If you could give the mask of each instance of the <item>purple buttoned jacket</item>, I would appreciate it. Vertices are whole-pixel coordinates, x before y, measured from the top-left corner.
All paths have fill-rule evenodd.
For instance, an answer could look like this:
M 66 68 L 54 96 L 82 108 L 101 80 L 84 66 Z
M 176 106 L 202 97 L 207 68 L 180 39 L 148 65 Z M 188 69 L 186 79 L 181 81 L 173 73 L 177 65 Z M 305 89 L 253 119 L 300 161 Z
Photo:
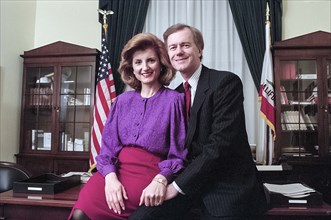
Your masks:
M 144 149 L 156 155 L 160 156 L 165 159 L 159 163 L 160 174 L 166 177 L 169 183 L 173 180 L 175 174 L 182 170 L 184 166 L 187 154 L 187 150 L 185 147 L 185 137 L 186 133 L 185 124 L 185 120 L 184 95 L 173 90 L 162 87 L 155 95 L 149 98 L 143 98 L 138 91 L 128 91 L 118 96 L 112 106 L 102 134 L 102 142 L 100 154 L 96 158 L 98 171 L 104 176 L 111 172 L 116 172 L 118 159 L 117 157 L 122 148 L 127 145 L 133 145 Z

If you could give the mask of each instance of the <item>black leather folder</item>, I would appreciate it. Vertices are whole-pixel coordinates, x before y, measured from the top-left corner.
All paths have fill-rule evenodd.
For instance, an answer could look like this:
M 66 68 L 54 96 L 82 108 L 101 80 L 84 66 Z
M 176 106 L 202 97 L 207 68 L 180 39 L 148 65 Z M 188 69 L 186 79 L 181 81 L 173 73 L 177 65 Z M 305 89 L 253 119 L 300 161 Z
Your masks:
M 21 181 L 17 181 L 13 183 L 13 192 L 16 193 L 22 193 L 45 194 L 54 194 L 65 190 L 72 187 L 80 184 L 80 177 L 79 175 L 75 175 L 68 177 L 64 177 L 58 176 L 54 174 L 45 174 L 38 176 L 34 177 Z

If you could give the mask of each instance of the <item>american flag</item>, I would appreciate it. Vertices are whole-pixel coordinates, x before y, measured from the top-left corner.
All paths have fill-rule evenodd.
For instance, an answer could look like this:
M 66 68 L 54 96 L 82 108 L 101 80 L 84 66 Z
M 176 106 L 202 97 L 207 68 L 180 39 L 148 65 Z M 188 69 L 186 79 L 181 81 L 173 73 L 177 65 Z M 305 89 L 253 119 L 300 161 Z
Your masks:
M 107 41 L 106 41 L 104 32 L 103 30 L 102 37 L 101 53 L 100 58 L 99 67 L 96 80 L 96 86 L 94 107 L 93 118 L 93 122 L 91 134 L 91 142 L 90 161 L 90 165 L 95 165 L 95 157 L 99 154 L 101 145 L 101 138 L 103 129 L 112 103 L 116 97 L 116 94 L 114 82 L 111 66 L 109 59 L 109 52 L 107 46 Z

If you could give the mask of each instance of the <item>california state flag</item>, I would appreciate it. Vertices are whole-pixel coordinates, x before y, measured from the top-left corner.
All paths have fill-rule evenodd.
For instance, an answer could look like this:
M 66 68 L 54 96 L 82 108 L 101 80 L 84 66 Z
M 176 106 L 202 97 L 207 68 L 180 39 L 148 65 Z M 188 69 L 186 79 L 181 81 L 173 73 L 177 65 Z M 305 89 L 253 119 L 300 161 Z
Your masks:
M 270 49 L 271 42 L 270 33 L 270 23 L 268 20 L 266 23 L 266 49 L 263 64 L 259 94 L 259 101 L 261 102 L 260 113 L 264 121 L 267 126 L 263 125 L 262 126 L 260 134 L 263 141 L 260 142 L 261 159 L 259 160 L 263 160 L 263 163 L 271 164 L 273 156 L 273 142 L 275 139 L 275 104 L 273 72 L 272 57 Z
M 272 57 L 270 49 L 271 40 L 270 39 L 270 22 L 266 21 L 266 49 L 263 64 L 261 79 L 259 94 L 259 100 L 261 101 L 261 105 L 260 112 L 262 116 L 265 120 L 267 124 L 271 129 L 275 137 L 275 111 L 274 104 L 275 102 L 274 89 L 273 70 Z

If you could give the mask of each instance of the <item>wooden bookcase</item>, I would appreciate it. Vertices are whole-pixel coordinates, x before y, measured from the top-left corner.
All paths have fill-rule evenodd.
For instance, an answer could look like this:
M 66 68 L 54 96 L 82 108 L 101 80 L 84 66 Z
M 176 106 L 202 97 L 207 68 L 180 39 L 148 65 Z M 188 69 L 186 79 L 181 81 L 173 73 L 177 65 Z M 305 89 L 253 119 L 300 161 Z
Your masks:
M 289 161 L 301 163 L 311 163 L 330 162 L 331 156 L 331 33 L 319 31 L 313 33 L 282 41 L 278 42 L 273 45 L 276 100 L 276 127 L 275 158 L 286 157 Z
M 287 173 L 279 180 L 284 181 L 298 181 L 303 182 L 308 185 L 321 192 L 325 201 L 331 204 L 331 92 L 331 33 L 320 31 L 274 43 L 273 47 L 274 63 L 276 122 L 275 163 L 281 161 L 286 162 L 293 169 Z
M 17 162 L 25 167 L 34 175 L 45 173 L 54 173 L 59 174 L 71 171 L 87 171 L 89 167 L 90 134 L 94 99 L 94 94 L 96 66 L 98 54 L 97 50 L 59 41 L 39 48 L 24 52 L 21 56 L 24 60 L 22 95 L 22 102 L 20 136 L 20 152 L 16 155 Z

